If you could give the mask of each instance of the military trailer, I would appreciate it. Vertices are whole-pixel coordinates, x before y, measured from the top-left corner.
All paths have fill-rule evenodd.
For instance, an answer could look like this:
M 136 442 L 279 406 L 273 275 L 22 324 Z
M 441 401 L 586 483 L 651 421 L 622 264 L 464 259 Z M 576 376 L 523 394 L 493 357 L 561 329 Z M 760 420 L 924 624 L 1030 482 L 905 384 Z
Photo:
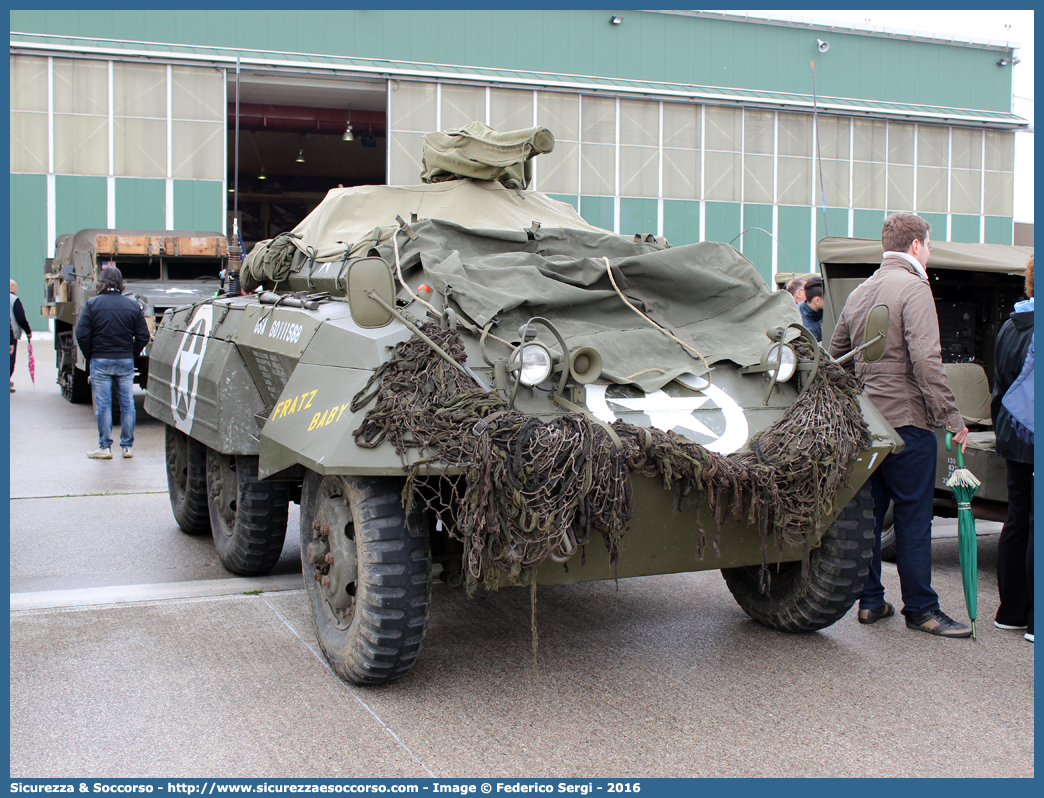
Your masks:
M 1033 247 L 939 241 L 934 239 L 927 270 L 939 318 L 941 350 L 947 378 L 970 434 L 964 465 L 982 481 L 971 505 L 976 518 L 1003 522 L 1007 511 L 1006 465 L 995 452 L 995 437 L 990 416 L 991 391 L 995 373 L 995 348 L 998 331 L 1024 293 L 1025 268 Z M 881 241 L 828 237 L 819 241 L 816 252 L 824 280 L 824 341 L 828 341 L 849 293 L 876 270 L 884 257 Z M 951 490 L 943 484 L 957 466 L 956 453 L 945 451 L 943 430 L 938 430 L 939 444 L 935 498 L 935 515 L 955 518 L 957 508 Z M 894 530 L 887 516 L 881 545 L 885 559 L 894 559 Z
M 274 567 L 283 546 L 290 501 L 299 503 L 303 580 L 317 639 L 334 672 L 356 684 L 379 684 L 401 677 L 415 664 L 424 637 L 433 579 L 471 591 L 719 569 L 740 606 L 758 622 L 789 633 L 823 629 L 846 614 L 861 591 L 873 542 L 872 506 L 865 481 L 900 440 L 844 372 L 801 326 L 792 298 L 772 292 L 749 261 L 728 245 L 709 242 L 675 248 L 649 234 L 616 235 L 586 223 L 572 207 L 528 188 L 527 161 L 551 135 L 542 129 L 485 137 L 475 170 L 461 156 L 471 153 L 466 130 L 439 134 L 435 145 L 463 137 L 444 176 L 433 178 L 439 148 L 425 150 L 426 184 L 337 188 L 292 232 L 256 245 L 242 268 L 245 297 L 217 297 L 170 311 L 157 323 L 145 409 L 166 424 L 166 466 L 172 511 L 186 534 L 212 534 L 218 558 L 234 574 L 261 574 Z M 878 315 L 867 339 L 870 359 L 886 328 Z
M 85 303 L 97 293 L 97 281 L 103 266 L 114 265 L 120 269 L 125 283 L 125 292 L 142 306 L 151 333 L 157 320 L 168 309 L 211 296 L 220 288 L 220 273 L 228 263 L 228 243 L 224 235 L 214 232 L 102 229 L 86 229 L 74 234 L 64 234 L 57 237 L 54 258 L 45 262 L 45 300 L 40 313 L 54 320 L 54 340 L 58 381 L 63 396 L 72 403 L 91 402 L 86 362 L 76 343 L 75 328 Z M 135 362 L 135 381 L 145 388 L 151 343 Z

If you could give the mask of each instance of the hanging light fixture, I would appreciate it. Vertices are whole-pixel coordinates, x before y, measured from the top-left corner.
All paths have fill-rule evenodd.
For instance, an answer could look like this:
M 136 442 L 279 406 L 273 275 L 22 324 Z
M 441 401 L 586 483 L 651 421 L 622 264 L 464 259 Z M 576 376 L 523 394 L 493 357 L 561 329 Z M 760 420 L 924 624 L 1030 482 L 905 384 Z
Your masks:
M 349 142 L 354 140 L 354 137 L 350 120 L 350 103 L 348 109 L 348 113 L 347 126 L 342 138 L 343 141 Z
M 299 151 L 295 160 L 296 163 L 304 163 L 305 159 L 303 149 L 303 135 L 299 137 Z
M 267 178 L 265 172 L 265 168 L 263 164 L 262 163 L 260 170 L 260 172 L 258 176 L 258 180 L 266 180 Z

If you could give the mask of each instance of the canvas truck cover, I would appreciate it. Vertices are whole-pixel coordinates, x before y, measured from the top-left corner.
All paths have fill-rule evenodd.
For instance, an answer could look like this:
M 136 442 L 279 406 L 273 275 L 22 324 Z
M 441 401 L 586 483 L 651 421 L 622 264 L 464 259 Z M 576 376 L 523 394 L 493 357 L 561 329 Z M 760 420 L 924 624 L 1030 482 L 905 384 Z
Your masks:
M 187 231 L 120 229 L 85 229 L 73 234 L 63 234 L 57 238 L 52 270 L 59 274 L 64 265 L 74 263 L 76 253 L 87 253 L 92 264 L 97 255 L 194 256 L 222 257 L 227 255 L 227 240 L 223 234 L 211 231 Z
M 1013 274 L 1023 274 L 1029 257 L 1033 253 L 1033 247 L 975 243 L 958 243 L 932 240 L 933 246 L 928 268 L 995 272 Z M 883 259 L 883 248 L 880 240 L 827 237 L 820 240 L 817 245 L 817 260 L 821 263 L 856 264 L 880 264 Z
M 480 122 L 475 121 L 461 128 L 425 134 L 422 139 L 423 154 L 421 179 L 426 183 L 439 182 L 461 178 L 497 181 L 511 188 L 525 189 L 532 181 L 531 159 L 537 155 L 554 151 L 554 136 L 546 127 L 539 127 L 507 132 L 498 132 Z

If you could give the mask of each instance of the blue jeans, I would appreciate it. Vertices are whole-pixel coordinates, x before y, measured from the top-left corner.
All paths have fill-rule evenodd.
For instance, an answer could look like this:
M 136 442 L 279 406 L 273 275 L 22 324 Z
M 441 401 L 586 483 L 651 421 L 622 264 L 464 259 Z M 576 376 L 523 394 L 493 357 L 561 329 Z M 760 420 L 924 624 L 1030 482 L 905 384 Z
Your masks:
M 931 531 L 936 473 L 937 441 L 934 432 L 911 426 L 906 426 L 895 429 L 907 445 L 900 455 L 889 455 L 871 478 L 871 492 L 874 500 L 875 536 L 872 559 L 859 603 L 860 609 L 874 609 L 884 604 L 884 589 L 881 579 L 881 538 L 884 518 L 890 499 L 893 503 L 893 515 L 897 553 L 896 561 L 900 580 L 904 615 L 919 615 L 939 608 L 938 595 L 931 586 Z
M 90 368 L 91 382 L 96 414 L 99 438 L 99 449 L 109 449 L 112 444 L 112 401 L 114 389 L 118 398 L 121 417 L 121 427 L 120 446 L 124 448 L 133 448 L 134 430 L 136 418 L 132 392 L 134 367 L 133 359 L 91 359 Z

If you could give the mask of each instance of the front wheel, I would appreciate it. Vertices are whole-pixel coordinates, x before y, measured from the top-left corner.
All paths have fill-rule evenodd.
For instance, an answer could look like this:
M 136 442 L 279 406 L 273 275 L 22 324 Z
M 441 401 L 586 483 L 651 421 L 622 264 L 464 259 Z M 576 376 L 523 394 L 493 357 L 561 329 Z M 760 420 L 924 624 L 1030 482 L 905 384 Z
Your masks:
M 768 592 L 762 593 L 759 587 L 759 567 L 755 566 L 721 569 L 727 586 L 743 610 L 761 624 L 781 631 L 796 632 L 814 631 L 830 626 L 846 614 L 861 594 L 868 571 L 874 540 L 873 502 L 868 485 L 863 485 L 822 538 L 821 545 L 810 552 L 808 567 L 803 576 L 801 562 L 784 563 L 778 568 L 770 564 L 771 581 Z
M 420 651 L 427 625 L 431 586 L 431 543 L 420 512 L 405 513 L 401 497 L 404 482 L 402 478 L 325 476 L 309 472 L 303 483 L 301 507 L 301 553 L 305 587 L 316 637 L 332 669 L 341 678 L 358 685 L 378 685 L 400 678 L 411 669 Z
M 258 456 L 228 455 L 207 449 L 206 477 L 210 523 L 217 552 L 222 565 L 232 573 L 251 576 L 265 574 L 277 563 L 283 547 L 288 518 L 289 490 L 287 482 L 263 482 L 258 477 Z

